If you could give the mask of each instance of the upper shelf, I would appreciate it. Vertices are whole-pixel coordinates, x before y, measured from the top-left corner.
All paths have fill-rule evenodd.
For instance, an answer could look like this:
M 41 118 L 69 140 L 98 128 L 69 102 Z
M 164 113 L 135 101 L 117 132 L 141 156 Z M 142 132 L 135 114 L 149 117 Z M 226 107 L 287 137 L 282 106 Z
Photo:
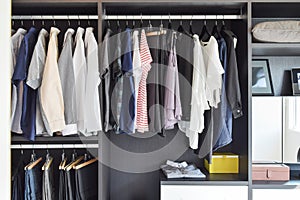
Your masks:
M 63 136 L 45 137 L 36 137 L 36 140 L 34 141 L 30 141 L 24 138 L 23 136 L 14 134 L 11 138 L 11 143 L 14 144 L 55 144 L 59 143 L 70 144 L 79 144 L 86 143 L 91 144 L 98 143 L 98 136 L 84 137 L 86 136 Z
M 252 52 L 253 56 L 300 56 L 300 43 L 253 43 L 252 46 Z

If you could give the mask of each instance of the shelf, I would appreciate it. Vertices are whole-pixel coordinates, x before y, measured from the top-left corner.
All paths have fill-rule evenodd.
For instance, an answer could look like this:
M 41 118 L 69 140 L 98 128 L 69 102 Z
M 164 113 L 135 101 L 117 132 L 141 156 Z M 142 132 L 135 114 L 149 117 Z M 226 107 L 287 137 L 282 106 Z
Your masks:
M 34 141 L 30 141 L 25 138 L 22 136 L 16 135 L 14 134 L 11 138 L 11 143 L 14 144 L 59 144 L 57 143 L 62 144 L 60 143 L 67 144 L 80 144 L 84 143 L 93 144 L 97 144 L 98 142 L 98 136 L 84 137 L 86 136 L 63 136 L 45 137 L 36 137 L 36 140 Z
M 300 56 L 300 43 L 253 43 L 252 46 L 252 52 L 253 56 Z
M 160 174 L 160 181 L 162 185 L 237 185 L 242 186 L 240 185 L 246 186 L 248 185 L 247 176 L 248 175 L 234 174 L 209 174 L 206 170 L 202 169 L 201 170 L 206 176 L 206 178 L 174 178 L 168 179 L 161 171 Z
M 252 184 L 254 189 L 287 189 L 300 188 L 300 171 L 296 170 L 291 170 L 290 173 L 290 180 L 285 182 L 279 181 L 253 181 L 253 183 Z

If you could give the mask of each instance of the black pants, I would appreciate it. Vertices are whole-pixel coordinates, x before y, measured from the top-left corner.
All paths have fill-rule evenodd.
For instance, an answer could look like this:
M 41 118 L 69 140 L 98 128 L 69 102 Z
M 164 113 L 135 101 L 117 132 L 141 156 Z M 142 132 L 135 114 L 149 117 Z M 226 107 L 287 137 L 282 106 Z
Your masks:
M 76 200 L 97 200 L 98 198 L 98 162 L 95 162 L 75 171 L 76 189 Z
M 13 173 L 12 180 L 12 200 L 24 200 L 24 183 L 25 185 L 24 177 L 24 168 L 25 164 L 23 158 L 21 158 L 21 159 L 18 164 L 18 165 L 15 169 Z
M 74 169 L 72 169 L 68 171 L 66 169 L 65 173 L 65 200 L 75 200 L 75 173 Z
M 65 195 L 65 172 L 62 168 L 59 173 L 59 200 L 66 200 Z

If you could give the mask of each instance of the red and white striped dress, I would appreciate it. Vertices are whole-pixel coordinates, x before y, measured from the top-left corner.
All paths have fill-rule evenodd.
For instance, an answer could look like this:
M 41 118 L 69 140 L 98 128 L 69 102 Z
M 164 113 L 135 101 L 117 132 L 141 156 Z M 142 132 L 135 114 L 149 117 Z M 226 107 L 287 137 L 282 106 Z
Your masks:
M 146 82 L 149 70 L 151 69 L 151 65 L 150 65 L 153 60 L 152 59 L 146 37 L 145 31 L 144 28 L 141 32 L 140 47 L 140 54 L 142 66 L 142 76 L 139 85 L 137 100 L 137 115 L 136 128 L 138 132 L 142 132 L 142 133 L 149 130 L 148 123 L 147 102 L 147 97 Z

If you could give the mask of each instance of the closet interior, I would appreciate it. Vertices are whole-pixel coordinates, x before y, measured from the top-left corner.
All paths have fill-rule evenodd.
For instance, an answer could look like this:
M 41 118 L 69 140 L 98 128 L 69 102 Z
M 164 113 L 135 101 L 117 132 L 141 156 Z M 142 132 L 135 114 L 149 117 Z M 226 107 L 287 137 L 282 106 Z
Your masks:
M 101 5 L 102 17 L 102 39 L 108 27 L 112 30 L 113 34 L 118 33 L 119 27 L 123 31 L 127 28 L 137 28 L 144 27 L 147 32 L 149 26 L 166 28 L 170 27 L 176 32 L 180 26 L 186 32 L 191 31 L 200 35 L 205 24 L 210 35 L 215 24 L 220 31 L 223 24 L 225 24 L 226 28 L 236 34 L 238 41 L 236 48 L 236 53 L 242 104 L 243 116 L 233 121 L 232 143 L 218 150 L 217 152 L 232 152 L 239 155 L 239 162 L 240 170 L 238 174 L 208 174 L 204 168 L 204 157 L 200 158 L 194 150 L 190 148 L 183 150 L 182 155 L 173 156 L 171 152 L 165 156 L 178 161 L 186 161 L 194 164 L 205 172 L 206 178 L 198 179 L 198 184 L 229 184 L 247 185 L 248 177 L 248 141 L 248 97 L 248 59 L 247 4 L 243 3 L 227 3 L 223 2 L 219 4 L 196 2 L 191 3 L 181 2 L 158 3 L 142 2 L 123 2 L 103 1 Z M 173 130 L 165 130 L 165 138 L 158 134 L 144 133 L 144 136 L 137 132 L 137 135 L 117 134 L 111 131 L 101 136 L 101 149 L 103 157 L 108 158 L 107 162 L 110 167 L 104 167 L 102 173 L 102 179 L 104 187 L 102 193 L 104 199 L 119 199 L 122 193 L 122 199 L 156 199 L 163 198 L 162 185 L 177 181 L 166 179 L 159 169 L 160 165 L 166 161 L 157 156 L 161 160 L 157 161 L 155 156 L 148 158 L 153 158 L 153 162 L 149 162 L 144 158 L 136 158 L 134 163 L 128 162 L 132 157 L 120 156 L 124 154 L 114 147 L 117 146 L 124 151 L 139 153 L 160 152 L 159 150 L 169 144 L 176 143 L 177 147 L 171 146 L 174 152 L 180 152 L 184 147 L 188 146 L 188 140 L 176 125 Z M 146 170 L 150 168 L 157 168 L 151 172 Z M 135 170 L 138 166 L 145 171 Z M 190 181 L 197 179 L 186 179 L 187 183 Z M 177 179 L 179 185 L 182 179 Z
M 54 158 L 52 163 L 55 191 L 55 199 L 59 199 L 60 181 L 60 173 L 59 166 L 65 154 L 69 161 L 76 157 L 83 156 L 83 160 L 92 160 L 93 169 L 97 169 L 93 178 L 97 177 L 97 182 L 86 186 L 97 187 L 97 195 L 90 199 L 117 200 L 125 200 L 142 199 L 146 200 L 192 198 L 196 195 L 205 198 L 224 198 L 240 200 L 252 199 L 252 189 L 267 189 L 279 187 L 290 188 L 295 186 L 295 182 L 279 183 L 252 182 L 252 171 L 251 167 L 253 150 L 252 138 L 252 103 L 261 98 L 269 98 L 266 103 L 270 103 L 272 98 L 279 98 L 292 95 L 291 78 L 289 70 L 298 67 L 299 57 L 299 43 L 290 44 L 264 43 L 256 41 L 251 34 L 251 29 L 257 24 L 264 21 L 269 21 L 294 19 L 299 20 L 299 3 L 251 1 L 230 1 L 223 0 L 215 1 L 193 0 L 185 1 L 175 0 L 171 1 L 163 0 L 144 1 L 140 0 L 88 0 L 84 1 L 72 0 L 49 0 L 40 2 L 36 0 L 12 0 L 12 29 L 17 31 L 20 27 L 28 31 L 32 26 L 39 30 L 44 27 L 50 34 L 51 27 L 56 26 L 60 31 L 58 38 L 58 53 L 62 53 L 65 34 L 69 27 L 75 29 L 74 40 L 78 26 L 85 29 L 92 26 L 94 36 L 98 44 L 99 52 L 98 56 L 100 85 L 99 86 L 99 105 L 101 113 L 102 130 L 87 137 L 82 134 L 65 136 L 57 135 L 50 137 L 36 136 L 32 142 L 19 134 L 11 133 L 12 172 L 14 176 L 18 166 L 30 163 L 33 157 L 42 158 L 42 165 L 50 157 Z M 131 32 L 138 31 L 139 37 L 143 29 L 147 34 L 152 30 L 163 33 L 170 30 L 187 33 L 186 37 L 194 42 L 193 34 L 200 35 L 203 41 L 207 42 L 215 29 L 214 34 L 217 38 L 223 27 L 233 32 L 237 40 L 235 52 L 243 115 L 232 120 L 232 142 L 216 150 L 215 153 L 233 153 L 238 155 L 238 173 L 209 173 L 205 168 L 205 159 L 210 150 L 206 150 L 204 155 L 199 155 L 199 151 L 190 148 L 189 140 L 186 135 L 177 124 L 169 130 L 162 129 L 161 131 L 130 134 L 121 134 L 113 128 L 105 128 L 107 98 L 105 78 L 102 70 L 103 66 L 102 51 L 107 29 L 111 30 L 110 41 L 115 44 L 118 38 L 117 34 L 121 31 L 123 45 L 130 40 L 124 39 L 127 30 Z M 268 59 L 275 97 L 252 96 L 251 90 L 252 68 L 252 59 Z M 205 174 L 206 178 L 188 178 L 168 179 L 159 168 L 168 160 L 192 163 Z M 209 143 L 206 138 L 207 134 L 199 134 L 199 142 L 198 147 L 204 147 Z M 281 141 L 285 141 L 281 132 L 277 132 L 280 139 L 276 140 L 282 150 L 285 146 Z M 148 38 L 149 49 L 151 53 L 160 48 L 155 49 Z M 118 46 L 112 46 L 109 53 L 115 53 Z M 125 54 L 120 56 L 122 63 L 126 52 L 122 45 L 121 49 Z M 280 162 L 284 163 L 284 154 L 278 156 Z M 157 61 L 156 57 L 152 55 L 154 61 L 150 73 Z M 162 73 L 158 73 L 161 80 L 166 81 Z M 112 55 L 112 62 L 119 58 Z M 118 105 L 111 105 L 110 109 L 115 109 Z M 166 51 L 168 56 L 170 51 L 168 46 Z M 205 114 L 205 119 L 211 117 Z M 185 49 L 192 53 L 192 49 Z M 93 162 L 97 158 L 100 162 Z M 255 200 L 259 199 L 254 194 Z
M 98 176 L 98 155 L 99 143 L 98 134 L 96 133 L 88 137 L 83 134 L 77 134 L 63 135 L 54 133 L 53 136 L 36 136 L 30 140 L 21 134 L 12 132 L 11 142 L 12 189 L 12 199 L 30 199 L 35 197 L 37 199 L 47 198 L 52 199 L 98 199 Z M 75 35 L 80 26 L 85 32 L 89 26 L 93 28 L 92 33 L 98 42 L 98 8 L 96 2 L 70 3 L 62 2 L 54 3 L 14 1 L 12 7 L 12 29 L 17 31 L 21 28 L 28 32 L 33 26 L 38 32 L 42 29 L 46 30 L 49 34 L 52 27 L 56 27 L 60 32 L 57 36 L 57 45 L 58 53 L 57 58 L 59 58 L 64 47 L 64 43 L 66 39 L 65 33 L 73 28 L 74 32 L 73 37 L 75 42 Z M 45 37 L 46 53 L 48 47 L 49 37 Z M 32 164 L 32 169 L 24 170 L 25 165 L 29 165 Z M 30 185 L 30 181 L 35 181 L 37 184 L 35 188 Z M 71 43 L 74 52 L 75 43 Z M 52 89 L 55 90 L 54 84 Z M 69 77 L 66 81 L 70 81 Z M 69 90 L 73 90 L 72 86 Z

